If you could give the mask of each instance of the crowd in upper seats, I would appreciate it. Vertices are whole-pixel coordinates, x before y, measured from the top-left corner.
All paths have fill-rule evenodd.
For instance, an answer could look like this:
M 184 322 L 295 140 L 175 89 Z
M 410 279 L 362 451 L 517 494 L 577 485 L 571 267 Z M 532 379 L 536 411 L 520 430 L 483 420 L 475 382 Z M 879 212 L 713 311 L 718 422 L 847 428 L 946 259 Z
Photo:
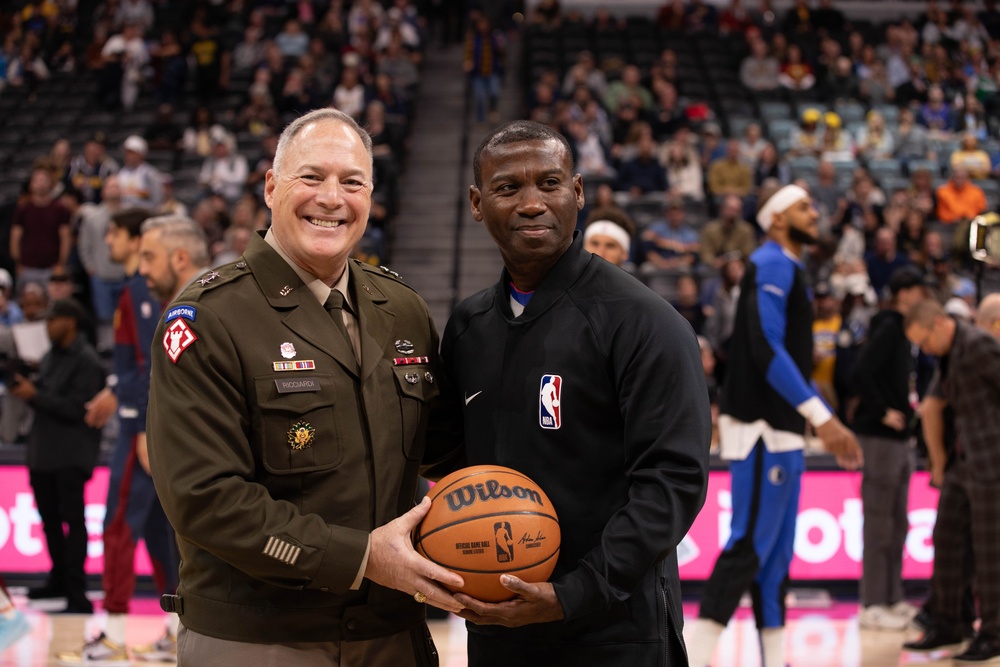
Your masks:
M 29 100 L 45 91 L 46 81 L 59 74 L 90 83 L 78 94 L 91 96 L 84 112 L 106 110 L 109 123 L 83 137 L 70 125 L 48 154 L 37 155 L 33 168 L 47 171 L 52 178 L 54 205 L 67 208 L 75 230 L 93 206 L 140 205 L 159 212 L 188 212 L 204 225 L 215 257 L 239 256 L 245 232 L 266 227 L 269 217 L 262 200 L 263 182 L 281 129 L 294 117 L 315 108 L 332 105 L 355 117 L 372 134 L 376 164 L 376 186 L 370 231 L 358 253 L 376 261 L 398 206 L 398 177 L 403 165 L 426 36 L 426 21 L 411 0 L 295 1 L 276 0 L 174 3 L 157 0 L 107 0 L 97 3 L 89 20 L 82 20 L 79 0 L 27 0 L 0 15 L 5 34 L 0 60 L 0 87 Z M 122 201 L 105 201 L 102 194 L 111 176 L 117 175 Z M 128 136 L 117 135 L 118 123 L 133 128 Z M 73 269 L 60 261 L 52 265 L 58 271 Z M 139 164 L 140 178 L 126 178 Z M 29 177 L 21 197 L 29 197 Z M 142 126 L 135 127 L 134 118 L 146 119 Z
M 122 268 L 109 260 L 103 232 L 113 212 L 138 205 L 155 214 L 179 213 L 191 216 L 208 234 L 213 267 L 239 258 L 253 233 L 269 226 L 270 214 L 263 201 L 264 180 L 283 127 L 300 113 L 331 105 L 353 116 L 372 135 L 376 182 L 368 231 L 354 253 L 357 258 L 378 264 L 399 206 L 399 177 L 403 167 L 428 30 L 426 16 L 412 0 L 233 0 L 176 3 L 165 0 L 21 0 L 0 9 L 0 102 L 8 119 L 42 113 L 51 116 L 32 126 L 56 137 L 40 150 L 5 150 L 23 129 L 5 126 L 6 142 L 0 142 L 0 182 L 18 179 L 14 196 L 0 204 L 0 354 L 15 355 L 7 326 L 26 320 L 43 318 L 45 300 L 74 295 L 89 306 L 100 331 L 109 331 L 115 305 L 113 286 L 122 282 Z M 56 82 L 73 103 L 63 112 L 48 90 Z M 2 440 L 11 440 L 16 433 L 0 427 Z M 18 146 L 40 147 L 26 135 Z
M 761 236 L 753 221 L 757 201 L 780 185 L 794 181 L 808 188 L 819 208 L 824 239 L 807 260 L 816 282 L 827 282 L 842 305 L 842 326 L 859 341 L 893 267 L 912 262 L 939 279 L 941 297 L 957 312 L 974 303 L 969 261 L 960 244 L 969 219 L 997 203 L 996 175 L 1000 161 L 1000 15 L 993 1 L 978 11 L 957 0 L 946 6 L 930 2 L 920 16 L 879 25 L 846 17 L 832 0 L 800 1 L 780 15 L 765 1 L 752 9 L 735 0 L 723 9 L 700 0 L 670 0 L 648 19 L 667 38 L 653 58 L 634 63 L 581 48 L 562 53 L 566 66 L 541 68 L 527 84 L 526 115 L 556 127 L 568 137 L 589 192 L 580 225 L 595 217 L 622 219 L 633 235 L 629 255 L 636 272 L 688 315 L 722 357 L 731 309 L 716 307 Z M 162 212 L 188 212 L 207 230 L 217 262 L 238 257 L 251 231 L 268 225 L 261 189 L 280 127 L 300 112 L 330 103 L 362 120 L 375 138 L 377 182 L 370 236 L 359 252 L 376 252 L 398 205 L 396 189 L 426 37 L 426 25 L 412 0 L 250 1 L 171 3 L 160 0 L 103 0 L 83 22 L 77 0 L 28 0 L 4 13 L 0 76 L 8 90 L 30 99 L 52 78 L 67 74 L 91 82 L 89 103 L 122 122 L 150 110 L 148 124 L 110 142 L 118 127 L 99 128 L 81 141 L 58 140 L 37 162 L 17 207 L 60 207 L 56 231 L 65 217 L 76 233 L 115 207 L 137 204 Z M 582 31 L 592 41 L 624 33 L 628 20 L 600 7 L 591 15 L 561 9 L 558 0 L 539 0 L 528 14 L 526 32 Z M 57 232 L 42 240 L 43 267 L 55 274 L 102 275 L 111 269 Z M 729 55 L 739 99 L 730 107 L 687 73 L 716 48 Z M 692 51 L 678 45 L 700 39 L 713 45 Z
M 535 67 L 527 86 L 526 115 L 560 129 L 568 138 L 591 199 L 581 216 L 580 227 L 599 219 L 616 221 L 632 233 L 629 269 L 672 302 L 709 341 L 719 361 L 724 361 L 739 274 L 763 234 L 755 222 L 757 202 L 782 185 L 794 182 L 809 190 L 821 215 L 822 242 L 805 257 L 810 275 L 836 302 L 821 315 L 835 335 L 818 347 L 820 356 L 860 345 L 894 268 L 914 263 L 936 281 L 935 294 L 957 315 L 968 317 L 977 299 L 967 244 L 969 220 L 998 204 L 1000 163 L 1000 14 L 993 0 L 978 8 L 964 2 L 928 3 L 920 15 L 879 24 L 846 16 L 832 0 L 798 0 L 788 11 L 776 13 L 766 0 L 751 8 L 736 0 L 721 8 L 700 0 L 669 0 L 651 17 L 663 36 L 656 57 L 632 61 L 613 48 L 602 58 L 593 46 L 616 34 L 631 38 L 636 20 L 599 8 L 590 15 L 544 0 L 529 19 L 529 31 L 542 36 L 587 33 L 585 48 L 563 54 L 565 67 Z M 715 95 L 688 73 L 694 68 L 707 78 L 708 53 L 733 54 L 737 104 L 720 103 L 722 82 L 714 81 Z

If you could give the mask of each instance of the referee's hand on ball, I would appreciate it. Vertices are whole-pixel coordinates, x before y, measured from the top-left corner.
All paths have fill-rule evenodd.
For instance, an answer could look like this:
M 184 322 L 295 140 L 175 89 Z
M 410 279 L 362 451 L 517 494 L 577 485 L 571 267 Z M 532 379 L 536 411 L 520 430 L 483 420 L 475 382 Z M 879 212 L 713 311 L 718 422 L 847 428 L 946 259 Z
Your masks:
M 546 582 L 536 583 L 525 582 L 512 575 L 505 574 L 500 577 L 501 585 L 518 594 L 514 599 L 496 603 L 488 603 L 473 599 L 461 593 L 456 594 L 456 599 L 466 608 L 457 615 L 473 623 L 481 625 L 499 625 L 512 628 L 530 624 L 550 622 L 565 619 L 565 613 L 551 583 Z

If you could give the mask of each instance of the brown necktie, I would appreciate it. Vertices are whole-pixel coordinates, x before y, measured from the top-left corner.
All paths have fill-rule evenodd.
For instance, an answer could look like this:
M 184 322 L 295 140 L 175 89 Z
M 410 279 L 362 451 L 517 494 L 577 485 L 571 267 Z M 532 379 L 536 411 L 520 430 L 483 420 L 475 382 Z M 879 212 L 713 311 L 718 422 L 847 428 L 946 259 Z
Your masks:
M 330 293 L 324 305 L 325 308 L 337 327 L 353 350 L 353 344 L 345 325 L 343 317 L 343 311 L 345 307 L 345 302 L 343 294 L 338 289 L 331 289 Z

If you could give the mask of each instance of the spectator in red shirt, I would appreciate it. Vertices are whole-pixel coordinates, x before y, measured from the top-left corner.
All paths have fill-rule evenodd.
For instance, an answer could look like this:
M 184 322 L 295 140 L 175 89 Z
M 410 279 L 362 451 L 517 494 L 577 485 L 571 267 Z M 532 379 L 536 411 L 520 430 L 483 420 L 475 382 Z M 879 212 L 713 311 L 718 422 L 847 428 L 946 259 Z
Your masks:
M 14 210 L 10 239 L 10 254 L 16 265 L 16 280 L 21 284 L 32 281 L 45 284 L 56 269 L 65 270 L 71 246 L 70 212 L 54 198 L 54 178 L 48 170 L 42 167 L 35 167 L 30 177 L 28 198 Z

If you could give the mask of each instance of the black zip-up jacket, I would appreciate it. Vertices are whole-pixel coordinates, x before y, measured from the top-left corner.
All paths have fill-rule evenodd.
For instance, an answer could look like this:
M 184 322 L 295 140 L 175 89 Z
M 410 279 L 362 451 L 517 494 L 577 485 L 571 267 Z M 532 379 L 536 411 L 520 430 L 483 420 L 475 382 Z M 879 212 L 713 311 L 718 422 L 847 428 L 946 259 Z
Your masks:
M 914 364 L 911 344 L 905 335 L 902 314 L 895 310 L 884 310 L 875 315 L 872 320 L 869 338 L 860 351 L 851 375 L 851 384 L 860 400 L 852 427 L 858 434 L 903 440 L 910 436 L 910 428 L 898 431 L 881 423 L 888 407 L 904 413 L 908 425 L 914 413 L 909 402 L 909 383 Z
M 544 279 L 519 318 L 511 313 L 506 270 L 497 284 L 467 299 L 454 312 L 443 337 L 442 356 L 453 387 L 444 390 L 462 411 L 467 465 L 498 464 L 521 471 L 538 483 L 555 505 L 562 533 L 561 552 L 551 582 L 566 613 L 565 621 L 514 628 L 470 625 L 470 665 L 509 665 L 525 661 L 563 665 L 686 665 L 681 634 L 683 624 L 676 549 L 703 505 L 706 493 L 708 454 L 711 429 L 707 392 L 696 339 L 690 326 L 661 298 L 620 269 L 583 250 L 580 234 Z M 545 379 L 560 376 L 558 419 L 544 410 Z M 444 460 L 448 453 L 434 452 L 424 463 Z M 454 470 L 454 464 L 439 467 L 438 472 Z
M 93 472 L 98 456 L 102 430 L 89 427 L 84 423 L 85 405 L 105 384 L 104 372 L 96 352 L 81 332 L 68 348 L 53 347 L 42 359 L 36 384 L 37 393 L 30 403 L 35 412 L 34 423 L 28 442 L 26 462 L 29 470 L 43 472 L 74 469 L 89 474 Z

